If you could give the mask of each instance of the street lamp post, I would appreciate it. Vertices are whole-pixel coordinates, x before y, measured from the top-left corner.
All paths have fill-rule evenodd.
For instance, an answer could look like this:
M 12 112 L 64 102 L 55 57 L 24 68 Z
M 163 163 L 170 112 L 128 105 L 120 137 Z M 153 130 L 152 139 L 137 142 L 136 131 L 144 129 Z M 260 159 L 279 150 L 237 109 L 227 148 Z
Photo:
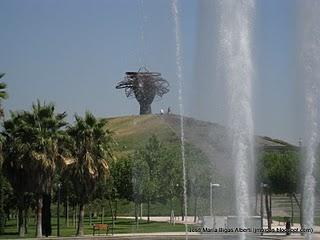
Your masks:
M 220 187 L 220 184 L 216 183 L 210 183 L 210 215 L 213 222 L 213 228 L 215 227 L 216 223 L 215 219 L 215 215 L 213 213 L 213 196 L 212 198 L 213 192 L 213 187 Z
M 136 176 L 133 176 L 132 180 L 133 188 L 134 198 L 135 214 L 135 218 L 136 228 L 138 228 L 139 222 L 138 215 L 137 196 L 138 198 L 136 190 L 137 186 L 137 181 Z
M 57 203 L 58 201 L 57 206 L 57 235 L 59 238 L 60 234 L 60 203 L 61 187 L 61 183 L 59 183 L 58 186 L 58 190 Z
M 263 227 L 263 196 L 264 188 L 268 187 L 268 185 L 263 183 L 261 183 L 260 186 L 260 208 L 261 224 L 261 230 Z M 261 235 L 263 235 L 263 231 L 261 231 Z

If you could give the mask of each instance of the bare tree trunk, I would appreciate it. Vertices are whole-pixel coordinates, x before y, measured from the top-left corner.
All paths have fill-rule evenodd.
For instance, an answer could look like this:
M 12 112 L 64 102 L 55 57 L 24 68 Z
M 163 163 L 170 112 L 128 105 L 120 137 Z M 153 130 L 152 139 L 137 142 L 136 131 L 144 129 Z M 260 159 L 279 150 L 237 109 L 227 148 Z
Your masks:
M 117 214 L 118 206 L 118 202 L 119 201 L 115 200 L 115 209 L 114 220 L 117 220 Z
M 147 204 L 147 223 L 150 223 L 150 199 L 149 197 Z
M 140 213 L 139 211 L 140 216 L 140 220 L 142 220 L 143 214 L 143 203 L 140 203 Z
M 83 236 L 84 234 L 84 229 L 83 225 L 84 219 L 84 204 L 82 203 L 80 203 L 79 208 L 79 214 L 78 223 L 77 234 L 75 235 L 79 236 Z
M 195 196 L 195 200 L 194 211 L 194 223 L 196 223 L 197 219 L 197 204 L 198 198 L 199 197 Z
M 266 209 L 267 219 L 268 225 L 268 229 L 271 229 L 271 225 L 270 214 L 270 209 L 268 196 L 268 192 L 266 189 L 265 194 L 265 203 Z
M 269 209 L 270 213 L 269 211 L 270 223 L 271 221 L 270 225 L 270 227 L 273 221 L 272 220 L 272 193 L 270 188 L 269 190 Z
M 294 213 L 293 208 L 293 196 L 292 195 L 294 194 L 290 194 L 291 208 L 291 226 L 293 226 Z
M 172 224 L 174 220 L 173 217 L 173 200 L 171 196 L 170 201 L 170 224 Z
M 111 213 L 112 218 L 114 218 L 114 213 L 112 205 L 112 201 L 110 197 L 109 200 L 109 206 Z
M 114 212 L 112 206 L 112 201 L 110 197 L 109 198 L 109 204 L 111 212 L 112 218 L 112 236 L 114 231 L 115 225 Z
M 300 205 L 300 225 L 301 229 L 304 228 L 304 221 L 303 206 L 304 202 L 303 199 L 304 197 L 303 192 L 303 190 L 301 194 Z
M 42 209 L 43 203 L 42 194 L 39 194 L 37 204 L 37 219 L 36 236 L 37 238 L 41 238 L 42 236 Z
M 181 203 L 181 213 L 182 221 L 184 221 L 184 201 L 182 196 Z
M 136 227 L 138 227 L 138 203 L 135 199 L 134 205 L 135 203 L 135 217 Z
M 101 221 L 102 225 L 104 222 L 104 207 L 102 207 Z
M 24 210 L 24 222 L 25 234 L 28 234 L 28 210 L 27 206 Z
M 255 196 L 255 208 L 254 212 L 257 216 L 258 214 L 258 191 L 256 191 Z
M 74 204 L 73 206 L 73 210 L 72 223 L 74 227 L 76 224 L 76 208 Z
M 24 237 L 25 235 L 25 231 L 24 216 L 23 217 L 24 213 L 23 215 L 24 210 L 22 206 L 19 206 L 18 211 L 18 217 L 17 215 L 18 221 L 17 220 L 18 224 L 19 234 L 20 237 Z
M 69 227 L 69 198 L 70 197 L 66 196 L 65 205 L 65 223 L 66 227 Z
M 260 218 L 261 224 L 260 222 L 261 226 L 261 230 L 263 227 L 263 189 L 261 186 L 260 195 L 260 212 L 261 220 Z M 263 235 L 263 232 L 261 232 L 261 235 Z
M 51 235 L 52 234 L 51 217 L 51 194 L 45 193 L 43 194 L 42 195 L 42 218 L 41 222 L 42 226 L 42 234 L 47 237 Z
M 16 218 L 16 226 L 18 233 L 19 231 L 19 206 L 16 212 L 16 216 L 15 214 Z
M 295 193 L 293 193 L 293 196 L 299 208 L 300 212 L 300 226 L 302 230 L 303 226 L 303 196 L 301 192 L 301 197 L 300 204 L 297 197 Z

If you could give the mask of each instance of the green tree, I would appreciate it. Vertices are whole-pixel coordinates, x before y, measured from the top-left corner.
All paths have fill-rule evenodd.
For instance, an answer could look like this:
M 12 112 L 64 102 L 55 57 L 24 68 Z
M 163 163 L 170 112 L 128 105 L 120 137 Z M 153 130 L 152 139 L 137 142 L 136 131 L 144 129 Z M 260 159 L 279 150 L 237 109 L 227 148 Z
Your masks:
M 6 90 L 7 86 L 6 83 L 2 82 L 0 82 L 0 117 L 3 117 L 4 115 L 4 111 L 1 104 L 1 101 L 8 98 L 8 94 Z M 0 73 L 0 79 L 5 75 L 4 73 Z
M 4 159 L 3 168 L 4 172 L 10 183 L 13 188 L 17 201 L 19 224 L 19 236 L 23 237 L 25 233 L 24 224 L 23 222 L 25 209 L 26 209 L 24 198 L 27 191 L 31 191 L 31 183 L 28 170 L 24 166 L 28 164 L 28 160 L 26 158 L 26 151 L 21 134 L 21 130 L 23 127 L 23 119 L 24 115 L 18 113 L 12 112 L 11 115 L 11 119 L 4 122 L 4 130 L 3 134 L 5 138 L 3 147 L 4 153 Z
M 179 201 L 183 195 L 183 189 L 182 166 L 180 148 L 179 146 L 173 146 L 170 148 L 166 147 L 166 151 L 163 151 L 162 161 L 158 164 L 160 169 L 159 172 L 162 177 L 159 178 L 160 192 L 160 196 L 162 200 L 169 202 L 170 212 L 170 217 L 171 215 L 170 222 L 174 221 L 173 220 L 174 210 L 174 202 L 177 198 Z
M 269 227 L 271 227 L 271 218 L 272 216 L 271 201 L 266 199 L 268 194 L 271 198 L 271 193 L 282 194 L 289 194 L 292 202 L 292 198 L 295 197 L 295 193 L 297 192 L 299 171 L 299 155 L 297 151 L 291 150 L 284 151 L 267 151 L 262 154 L 258 163 L 258 174 L 257 178 L 259 183 L 266 183 L 270 186 L 266 191 L 266 198 L 265 200 Z M 291 214 L 293 219 L 293 203 L 292 205 Z
M 113 159 L 110 163 L 110 173 L 109 184 L 108 199 L 114 203 L 114 209 L 110 204 L 112 212 L 116 221 L 117 216 L 118 202 L 119 199 L 125 199 L 129 201 L 133 199 L 132 173 L 132 161 L 130 157 L 123 157 L 119 159 Z
M 7 174 L 21 205 L 21 211 L 25 208 L 24 204 L 23 193 L 28 192 L 34 193 L 37 200 L 37 224 L 36 233 L 37 237 L 42 237 L 42 194 L 51 192 L 52 182 L 58 160 L 62 162 L 63 158 L 59 150 L 59 142 L 63 141 L 64 137 L 63 127 L 67 124 L 64 120 L 67 114 L 63 113 L 55 113 L 55 106 L 52 104 L 41 104 L 39 100 L 37 103 L 32 105 L 32 111 L 12 112 L 11 119 L 4 122 L 4 135 L 6 138 L 6 143 L 4 151 L 6 170 Z
M 0 183 L 0 233 L 1 235 L 4 231 L 5 220 L 4 205 L 4 200 L 5 202 L 4 195 L 5 179 L 4 179 L 2 171 L 2 164 L 3 160 L 2 151 L 2 140 L 0 139 Z M 7 92 L 6 91 L 6 84 L 2 82 L 0 82 L 0 117 L 2 121 L 2 119 L 4 115 L 4 111 L 1 105 L 2 100 L 7 98 L 8 96 Z M 0 79 L 5 75 L 4 73 L 0 73 Z
M 145 190 L 145 194 L 147 205 L 147 222 L 150 223 L 150 206 L 151 202 L 159 200 L 161 198 L 160 185 L 160 178 L 162 177 L 160 174 L 160 164 L 165 157 L 167 150 L 154 134 L 149 139 L 145 147 L 141 150 L 141 154 L 143 159 L 147 165 L 147 181 L 145 182 L 146 186 L 144 190 Z
M 74 125 L 69 127 L 67 131 L 72 140 L 72 143 L 70 149 L 70 153 L 74 160 L 68 165 L 67 170 L 69 178 L 72 183 L 78 200 L 79 208 L 79 217 L 77 231 L 77 235 L 83 236 L 84 205 L 90 200 L 90 197 L 94 192 L 96 188 L 96 183 L 105 179 L 108 175 L 108 160 L 112 158 L 112 143 L 113 143 L 110 130 L 106 126 L 107 121 L 104 119 L 96 119 L 93 114 L 86 112 L 83 118 L 77 115 L 75 117 L 75 121 Z
M 133 155 L 132 158 L 133 165 L 132 166 L 132 177 L 133 197 L 135 208 L 135 221 L 137 225 L 138 223 L 138 205 L 146 201 L 147 197 L 147 192 L 149 177 L 149 170 L 147 162 L 145 161 L 144 154 L 140 151 L 137 150 Z
M 293 151 L 286 151 L 282 152 L 265 152 L 262 157 L 258 166 L 258 176 L 259 182 L 263 182 L 268 183 L 274 193 L 293 193 L 297 191 L 298 179 L 299 174 L 298 170 L 299 164 L 299 157 L 297 152 Z
M 193 198 L 194 203 L 193 207 L 194 217 L 194 221 L 195 223 L 198 213 L 198 202 L 200 198 L 210 198 L 209 194 L 209 190 L 210 182 L 217 182 L 221 184 L 223 183 L 217 179 L 214 173 L 214 170 L 211 164 L 208 160 L 204 153 L 197 149 L 196 149 L 189 145 L 187 145 L 186 151 L 187 167 L 188 187 L 189 191 L 188 195 L 190 199 Z M 212 177 L 215 176 L 215 178 Z

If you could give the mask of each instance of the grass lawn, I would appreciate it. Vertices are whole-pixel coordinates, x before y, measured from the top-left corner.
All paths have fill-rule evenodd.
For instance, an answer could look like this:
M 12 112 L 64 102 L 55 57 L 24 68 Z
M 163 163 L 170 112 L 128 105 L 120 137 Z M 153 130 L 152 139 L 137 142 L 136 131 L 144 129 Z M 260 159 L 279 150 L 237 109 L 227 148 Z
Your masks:
M 147 223 L 146 221 L 140 220 L 137 228 L 134 220 L 130 219 L 123 219 L 118 219 L 115 222 L 114 234 L 123 233 L 138 233 L 161 232 L 180 232 L 185 230 L 185 226 L 182 224 L 177 224 L 174 226 L 164 222 L 153 222 Z M 13 219 L 6 223 L 5 233 L 4 235 L 0 235 L 0 239 L 7 239 L 18 238 L 18 234 L 16 225 L 16 221 L 17 220 Z M 74 236 L 76 231 L 76 227 L 72 225 L 71 218 L 69 227 L 65 226 L 63 217 L 60 220 L 60 236 L 66 237 L 69 236 Z M 25 238 L 30 238 L 35 237 L 35 219 L 31 218 L 29 221 L 28 234 L 26 234 Z M 92 227 L 89 223 L 89 219 L 85 217 L 85 222 L 84 231 L 86 235 L 92 235 Z M 52 236 L 56 236 L 57 232 L 56 218 L 52 218 Z M 109 233 L 110 235 L 112 232 L 112 222 L 111 218 L 106 218 L 104 222 L 108 224 L 110 228 Z M 100 219 L 92 219 L 92 223 L 100 223 Z M 100 233 L 101 234 L 105 233 L 102 230 Z

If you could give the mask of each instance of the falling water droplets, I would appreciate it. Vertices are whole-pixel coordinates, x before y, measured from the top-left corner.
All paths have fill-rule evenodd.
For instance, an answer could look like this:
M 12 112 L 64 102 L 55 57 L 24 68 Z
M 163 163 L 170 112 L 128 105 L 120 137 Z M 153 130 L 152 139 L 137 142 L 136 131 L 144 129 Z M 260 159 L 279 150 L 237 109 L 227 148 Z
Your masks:
M 232 157 L 235 167 L 235 184 L 236 204 L 238 219 L 238 226 L 242 228 L 246 227 L 246 220 L 250 215 L 250 179 L 254 170 L 253 137 L 252 97 L 253 66 L 251 49 L 252 45 L 252 28 L 251 24 L 255 8 L 255 1 L 251 0 L 240 0 L 238 1 L 230 0 L 217 1 L 217 6 L 219 9 L 219 51 L 219 65 L 218 72 L 219 78 L 227 82 L 229 103 L 228 104 L 229 116 L 230 138 L 232 149 Z M 245 235 L 241 234 L 240 238 L 245 239 Z
M 176 66 L 177 68 L 176 72 L 178 83 L 179 108 L 180 116 L 180 131 L 181 151 L 181 155 L 183 171 L 183 181 L 184 201 L 185 223 L 185 227 L 186 239 L 188 239 L 188 235 L 187 216 L 188 218 L 187 209 L 187 197 L 186 174 L 186 168 L 185 151 L 185 147 L 184 124 L 184 112 L 182 94 L 183 84 L 182 79 L 183 81 L 182 71 L 183 67 L 182 58 L 182 53 L 180 33 L 179 11 L 178 6 L 178 0 L 172 0 L 172 11 L 174 18 L 174 25 L 176 53 Z

